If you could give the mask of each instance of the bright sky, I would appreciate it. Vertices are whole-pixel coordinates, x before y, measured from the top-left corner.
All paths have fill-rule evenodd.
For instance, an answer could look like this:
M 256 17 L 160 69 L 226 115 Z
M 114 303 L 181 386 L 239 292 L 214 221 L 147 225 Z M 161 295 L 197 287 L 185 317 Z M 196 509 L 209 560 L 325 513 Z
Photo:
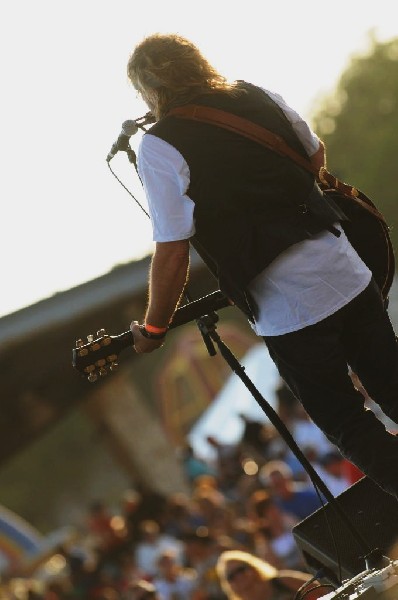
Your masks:
M 0 315 L 7 314 L 103 274 L 116 265 L 140 258 L 152 250 L 150 221 L 111 174 L 105 159 L 125 120 L 138 118 L 148 111 L 137 98 L 126 77 L 126 63 L 133 48 L 144 36 L 154 32 L 176 32 L 196 42 L 211 61 L 228 77 L 244 79 L 278 92 L 299 112 L 308 119 L 321 94 L 331 90 L 352 54 L 365 50 L 370 29 L 380 41 L 398 36 L 398 23 L 395 0 L 335 0 L 331 2 L 286 0 L 282 2 L 263 0 L 202 0 L 196 3 L 183 0 L 140 2 L 133 0 L 14 0 L 2 3 L 0 23 L 1 73 L 0 155 L 1 167 L 0 186 L 3 210 L 3 220 L 0 247 L 3 263 L 1 282 Z M 138 178 L 123 151 L 111 161 L 111 167 L 129 190 L 145 203 Z M 137 148 L 140 133 L 131 139 L 132 148 Z

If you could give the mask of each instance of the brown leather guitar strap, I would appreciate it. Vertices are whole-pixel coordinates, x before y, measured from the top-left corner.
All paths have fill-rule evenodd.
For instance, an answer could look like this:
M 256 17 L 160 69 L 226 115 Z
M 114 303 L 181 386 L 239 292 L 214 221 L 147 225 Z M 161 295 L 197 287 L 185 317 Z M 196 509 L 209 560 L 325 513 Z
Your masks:
M 354 200 L 380 220 L 385 223 L 384 216 L 372 205 L 361 199 L 362 193 L 354 187 L 340 181 L 323 167 L 319 171 L 306 159 L 290 147 L 283 138 L 265 128 L 235 114 L 208 106 L 190 104 L 171 109 L 167 115 L 203 122 L 225 128 L 248 138 L 267 147 L 282 156 L 287 156 L 297 164 L 314 175 L 325 191 L 330 190 L 335 190 Z

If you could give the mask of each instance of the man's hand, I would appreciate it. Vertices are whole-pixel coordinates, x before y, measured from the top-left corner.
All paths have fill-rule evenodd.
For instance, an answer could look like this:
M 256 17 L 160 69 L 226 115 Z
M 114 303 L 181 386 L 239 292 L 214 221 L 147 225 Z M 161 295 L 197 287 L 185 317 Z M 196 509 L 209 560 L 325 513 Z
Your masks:
M 165 338 L 159 340 L 149 339 L 143 336 L 140 330 L 138 321 L 133 321 L 130 326 L 130 328 L 133 334 L 134 342 L 134 348 L 137 353 L 149 353 L 159 348 L 164 344 Z

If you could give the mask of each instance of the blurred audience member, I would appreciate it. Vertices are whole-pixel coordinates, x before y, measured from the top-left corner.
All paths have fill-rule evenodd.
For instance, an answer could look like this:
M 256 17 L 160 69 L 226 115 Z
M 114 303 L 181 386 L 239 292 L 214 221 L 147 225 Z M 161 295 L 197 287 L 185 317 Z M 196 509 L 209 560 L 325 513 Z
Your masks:
M 177 562 L 175 552 L 168 550 L 160 554 L 157 562 L 158 572 L 153 581 L 158 592 L 163 600 L 182 600 L 189 599 L 196 586 L 197 572 L 191 568 L 186 568 Z
M 132 548 L 137 543 L 139 535 L 139 524 L 141 520 L 140 512 L 142 505 L 142 495 L 134 489 L 128 489 L 122 494 L 121 501 L 121 514 L 124 519 L 127 532 L 126 547 Z
M 243 432 L 240 441 L 241 448 L 245 451 L 253 455 L 253 459 L 257 457 L 261 460 L 267 457 L 268 447 L 270 441 L 269 430 L 266 424 L 260 421 L 251 419 L 243 414 L 239 415 L 243 422 Z
M 184 447 L 179 449 L 178 454 L 180 459 L 186 476 L 188 480 L 191 484 L 196 480 L 196 478 L 202 475 L 216 475 L 215 469 L 210 466 L 206 461 L 198 457 L 195 452 L 193 447 L 188 444 Z
M 167 499 L 165 509 L 163 512 L 162 524 L 164 533 L 177 538 L 181 538 L 184 534 L 193 530 L 205 524 L 205 519 L 200 513 L 199 509 L 196 504 L 192 501 L 192 497 L 180 492 L 173 494 Z
M 276 391 L 278 402 L 278 414 L 281 419 L 291 434 L 295 442 L 304 453 L 311 451 L 313 457 L 316 458 L 320 455 L 331 451 L 335 448 L 329 441 L 324 434 L 309 417 L 302 405 L 294 396 L 285 383 L 282 381 Z M 279 436 L 278 442 L 274 440 L 274 448 L 279 447 L 279 456 L 269 457 L 282 460 L 288 464 L 292 472 L 293 476 L 296 480 L 306 480 L 307 474 L 303 466 L 298 458 L 288 446 L 284 439 Z
M 184 535 L 185 560 L 188 566 L 195 570 L 197 574 L 196 585 L 192 595 L 192 600 L 224 600 L 225 596 L 221 589 L 216 571 L 216 565 L 220 552 L 220 548 L 217 540 L 213 537 L 209 535 L 206 528 L 200 528 L 199 530 Z
M 98 553 L 100 562 L 109 558 L 122 547 L 126 536 L 126 531 L 124 525 L 124 520 L 117 516 L 114 516 L 104 502 L 100 500 L 96 500 L 89 505 L 87 518 L 86 522 L 89 535 L 93 545 L 96 549 Z
M 231 533 L 232 527 L 232 512 L 230 506 L 222 492 L 214 485 L 208 485 L 202 479 L 201 484 L 196 486 L 192 494 L 192 501 L 197 508 L 198 513 L 202 518 L 205 526 L 210 534 L 214 536 Z
M 346 490 L 350 486 L 350 482 L 346 474 L 346 469 L 345 465 L 346 461 L 337 450 L 326 453 L 313 463 L 314 468 L 333 496 L 337 496 Z
M 299 522 L 289 514 L 285 513 L 275 502 L 270 494 L 265 490 L 256 490 L 249 499 L 248 508 L 249 517 L 253 520 L 255 531 L 253 538 L 254 542 L 254 553 L 278 568 L 300 569 L 305 566 L 303 557 L 297 546 L 291 528 Z
M 295 481 L 291 470 L 285 461 L 271 460 L 261 468 L 259 479 L 265 488 L 269 490 L 277 505 L 284 511 L 292 515 L 299 520 L 304 519 L 322 506 L 322 503 L 316 491 L 309 484 Z
M 140 525 L 141 540 L 138 543 L 135 548 L 134 556 L 137 567 L 144 575 L 144 577 L 153 578 L 157 573 L 157 563 L 159 555 L 164 551 L 170 549 L 175 550 L 178 561 L 181 562 L 182 553 L 183 547 L 182 543 L 175 538 L 161 532 L 159 524 L 153 520 L 143 520 Z
M 127 553 L 120 556 L 119 561 L 118 568 L 117 589 L 122 593 L 127 589 L 131 581 L 137 580 L 143 577 L 143 573 L 139 570 L 135 562 L 134 557 L 132 553 Z
M 233 495 L 236 484 L 242 474 L 241 459 L 241 449 L 239 444 L 227 444 L 219 441 L 215 436 L 210 435 L 206 437 L 207 443 L 211 446 L 216 456 L 215 463 L 218 483 L 221 490 L 227 497 L 231 494 Z
M 229 600 L 292 600 L 298 590 L 303 589 L 303 598 L 305 593 L 306 600 L 316 600 L 326 594 L 326 586 L 318 587 L 318 582 L 314 582 L 309 574 L 294 570 L 278 570 L 267 562 L 247 552 L 233 550 L 224 552 L 219 557 L 216 568 L 221 586 Z

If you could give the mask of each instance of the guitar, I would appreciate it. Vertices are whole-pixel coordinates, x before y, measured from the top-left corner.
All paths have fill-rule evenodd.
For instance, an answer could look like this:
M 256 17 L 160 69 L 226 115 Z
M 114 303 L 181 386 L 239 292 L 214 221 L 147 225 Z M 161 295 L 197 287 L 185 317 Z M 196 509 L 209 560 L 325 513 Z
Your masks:
M 86 343 L 81 339 L 77 339 L 75 347 L 72 351 L 72 364 L 75 369 L 87 377 L 88 381 L 95 382 L 100 377 L 117 368 L 119 354 L 125 349 L 133 346 L 134 340 L 132 332 L 128 330 L 117 335 L 109 335 L 102 329 L 97 332 L 96 337 L 88 334 Z M 232 305 L 231 301 L 219 290 L 180 307 L 176 311 L 170 324 L 169 329 L 175 328 L 213 312 Z

